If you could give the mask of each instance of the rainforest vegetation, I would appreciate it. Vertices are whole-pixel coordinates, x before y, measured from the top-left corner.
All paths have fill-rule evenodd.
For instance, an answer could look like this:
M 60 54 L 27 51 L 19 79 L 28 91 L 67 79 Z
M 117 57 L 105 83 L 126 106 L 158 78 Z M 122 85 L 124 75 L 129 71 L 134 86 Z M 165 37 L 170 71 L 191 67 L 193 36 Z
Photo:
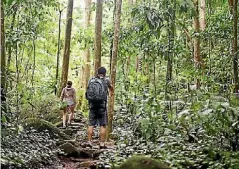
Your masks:
M 184 169 L 239 169 L 239 105 L 238 22 L 238 0 L 79 0 L 1 0 L 1 168 L 8 168 L 99 168 L 140 169 L 161 168 Z M 115 90 L 108 100 L 108 114 L 109 118 L 108 133 L 108 141 L 112 148 L 105 151 L 95 150 L 87 150 L 80 145 L 86 140 L 88 108 L 85 92 L 89 79 L 95 75 L 97 70 L 100 66 L 104 66 Z M 75 128 L 61 129 L 62 113 L 59 108 L 61 91 L 69 79 L 73 82 L 73 86 L 76 90 L 77 104 L 75 111 Z M 96 131 L 95 135 L 96 141 L 98 136 Z

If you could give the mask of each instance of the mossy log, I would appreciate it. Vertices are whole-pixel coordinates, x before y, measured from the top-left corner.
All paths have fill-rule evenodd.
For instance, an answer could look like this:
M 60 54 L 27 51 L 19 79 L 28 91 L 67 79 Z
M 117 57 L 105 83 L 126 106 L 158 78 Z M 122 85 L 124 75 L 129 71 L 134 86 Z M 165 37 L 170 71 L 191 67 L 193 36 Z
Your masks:
M 23 127 L 27 129 L 32 127 L 33 128 L 38 131 L 43 131 L 48 130 L 51 137 L 56 138 L 63 140 L 69 140 L 71 139 L 70 136 L 64 133 L 50 122 L 47 121 L 42 119 L 34 118 L 29 118 L 27 119 L 22 122 L 23 126 Z
M 62 127 L 63 126 L 63 122 L 61 121 L 59 122 L 54 123 L 54 126 L 57 127 Z
M 162 162 L 160 162 L 160 161 L 149 157 L 141 156 L 134 156 L 128 159 L 117 168 L 115 169 L 171 169 L 168 165 Z

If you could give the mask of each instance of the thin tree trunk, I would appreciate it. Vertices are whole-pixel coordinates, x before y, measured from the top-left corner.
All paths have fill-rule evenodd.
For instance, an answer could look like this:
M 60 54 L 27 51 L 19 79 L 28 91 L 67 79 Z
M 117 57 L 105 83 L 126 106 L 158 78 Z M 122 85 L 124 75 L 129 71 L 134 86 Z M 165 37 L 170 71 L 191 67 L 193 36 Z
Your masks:
M 154 83 L 154 91 L 155 97 L 157 92 L 156 81 L 156 62 L 154 58 L 153 69 L 153 71 L 154 75 L 153 73 Z
M 7 69 L 11 68 L 10 67 L 11 62 L 12 50 L 12 44 L 10 44 L 8 48 L 8 54 L 7 65 Z M 14 25 L 16 14 L 17 11 L 14 11 L 12 21 L 10 30 L 13 31 Z
M 206 5 L 205 0 L 200 0 L 199 15 L 199 20 L 200 30 L 201 32 L 205 31 L 206 27 Z M 207 57 L 205 55 L 205 53 L 201 53 L 200 59 L 201 63 L 200 61 L 200 67 L 202 71 L 202 76 L 204 76 L 204 72 L 203 70 L 205 67 L 205 63 L 203 62 L 203 58 Z M 203 43 L 202 44 L 203 46 Z
M 238 59 L 237 55 L 238 49 L 237 45 L 238 39 L 238 15 L 237 10 L 238 0 L 229 0 L 230 11 L 233 16 L 233 34 L 232 47 L 233 63 L 234 82 L 235 86 L 234 87 L 234 93 L 239 92 L 239 85 L 238 68 Z
M 16 68 L 16 81 L 17 79 L 16 84 L 16 88 L 18 88 L 19 80 L 19 73 L 20 75 L 18 64 L 18 42 L 16 42 L 16 53 L 15 56 L 16 54 L 15 59 L 16 64 L 15 62 L 16 66 L 15 64 Z M 16 112 L 19 113 L 19 93 L 17 89 L 16 91 L 16 101 L 17 103 L 16 108 Z M 18 20 L 19 22 L 19 19 Z
M 139 56 L 136 56 L 136 63 L 135 61 L 136 68 L 136 72 L 138 72 L 139 66 Z
M 34 85 L 34 72 L 35 72 L 35 67 L 36 67 L 36 45 L 35 45 L 35 37 L 34 37 L 34 39 L 33 39 L 33 69 L 32 69 L 32 87 Z M 34 35 L 35 36 L 35 35 Z
M 199 23 L 200 21 L 200 28 L 203 32 L 205 30 L 206 26 L 206 5 L 205 0 L 200 0 L 200 8 L 199 12 L 200 18 Z
M 112 51 L 113 51 L 113 37 L 112 37 L 111 44 L 110 44 L 110 55 L 109 56 L 110 57 L 110 71 L 112 69 Z M 116 11 L 116 0 L 114 0 L 114 10 L 113 10 L 113 23 L 115 18 L 115 11 Z M 114 27 L 113 27 L 114 30 Z M 114 26 L 114 25 L 113 25 Z M 112 35 L 113 36 L 113 35 Z
M 88 82 L 90 78 L 90 66 L 91 62 L 90 57 L 90 50 L 88 46 L 84 52 L 85 56 L 85 72 L 84 87 L 86 89 Z M 89 25 L 90 27 L 91 13 L 91 2 L 93 1 L 89 0 L 85 0 L 85 29 L 88 29 Z
M 175 26 L 175 9 L 176 4 L 175 0 L 171 1 L 173 2 L 174 8 L 172 10 L 172 19 L 168 18 L 168 44 L 167 61 L 167 65 L 166 80 L 165 97 L 166 99 L 170 99 L 168 97 L 168 85 L 169 83 L 172 79 L 173 64 L 173 60 L 174 52 L 172 52 L 172 51 L 174 47 L 174 42 Z
M 73 0 L 68 0 L 67 13 L 67 19 L 65 35 L 65 43 L 64 50 L 63 63 L 62 70 L 61 85 L 61 89 L 58 93 L 60 94 L 57 96 L 60 96 L 61 91 L 66 85 L 68 77 L 69 62 L 70 58 L 70 47 L 71 37 L 72 21 L 73 4 Z
M 95 27 L 95 50 L 94 48 L 95 52 L 94 67 L 95 72 L 95 76 L 97 75 L 97 71 L 100 66 L 101 66 L 101 45 L 102 29 L 102 20 L 103 4 L 103 0 L 97 0 L 96 9 Z
M 61 33 L 61 19 L 62 11 L 64 10 L 59 10 L 59 15 L 58 30 L 58 45 L 57 43 L 58 47 L 57 54 L 57 60 L 56 71 L 56 75 L 55 90 L 55 96 L 57 93 L 57 89 L 59 74 L 59 67 L 60 53 L 60 44 L 61 44 L 60 40 L 61 36 L 60 37 Z
M 4 89 L 5 88 L 6 82 L 6 59 L 5 44 L 5 36 L 4 21 L 4 12 L 3 1 L 1 1 L 1 85 Z
M 116 0 L 115 20 L 114 23 L 114 34 L 113 43 L 112 60 L 112 65 L 111 74 L 110 76 L 113 88 L 115 88 L 116 74 L 117 59 L 118 49 L 119 38 L 120 30 L 120 24 L 121 10 L 122 0 Z M 109 105 L 108 109 L 109 115 L 108 132 L 108 137 L 112 130 L 113 120 L 114 108 L 115 94 L 113 93 L 109 100 Z M 109 140 L 109 137 L 108 138 Z
M 196 11 L 194 18 L 194 27 L 196 34 L 193 41 L 194 41 L 194 61 L 196 69 L 200 69 L 201 68 L 201 64 L 200 49 L 200 40 L 199 35 L 200 31 L 199 18 L 199 9 L 198 0 L 194 0 L 195 13 Z M 196 88 L 199 89 L 200 87 L 200 81 L 197 77 L 196 82 Z
M 113 40 L 111 41 L 110 50 L 110 71 L 112 68 L 112 58 L 113 44 Z

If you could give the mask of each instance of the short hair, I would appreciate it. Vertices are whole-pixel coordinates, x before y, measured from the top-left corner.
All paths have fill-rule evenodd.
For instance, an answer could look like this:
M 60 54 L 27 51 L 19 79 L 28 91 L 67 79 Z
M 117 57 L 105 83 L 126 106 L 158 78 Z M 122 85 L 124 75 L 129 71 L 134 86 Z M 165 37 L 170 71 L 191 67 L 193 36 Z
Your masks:
M 72 86 L 72 81 L 68 81 L 67 84 L 67 85 Z
M 102 74 L 105 75 L 106 73 L 106 69 L 104 67 L 100 67 L 99 69 L 98 67 L 98 74 Z

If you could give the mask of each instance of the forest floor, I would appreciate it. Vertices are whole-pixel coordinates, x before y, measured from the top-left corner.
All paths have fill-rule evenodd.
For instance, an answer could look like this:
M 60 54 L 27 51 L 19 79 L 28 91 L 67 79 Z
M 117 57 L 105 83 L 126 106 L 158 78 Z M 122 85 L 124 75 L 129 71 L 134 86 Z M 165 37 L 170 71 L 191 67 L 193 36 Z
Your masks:
M 73 140 L 65 140 L 65 146 L 61 147 L 66 154 L 62 155 L 59 155 L 59 160 L 61 164 L 62 165 L 57 167 L 59 168 L 66 169 L 95 169 L 93 168 L 106 169 L 111 167 L 102 163 L 106 163 L 105 162 L 100 160 L 99 156 L 103 153 L 115 150 L 114 140 L 109 141 L 111 142 L 106 142 L 106 149 L 100 149 L 99 144 L 99 126 L 94 129 L 93 139 L 92 143 L 93 147 L 87 147 L 86 142 L 87 132 L 86 134 L 87 126 L 87 119 L 82 116 L 81 113 L 77 112 L 76 117 L 71 124 L 64 129 L 60 126 L 58 128 L 68 135 L 70 135 Z M 77 148 L 78 153 L 74 153 Z M 72 141 L 74 146 L 71 145 Z

